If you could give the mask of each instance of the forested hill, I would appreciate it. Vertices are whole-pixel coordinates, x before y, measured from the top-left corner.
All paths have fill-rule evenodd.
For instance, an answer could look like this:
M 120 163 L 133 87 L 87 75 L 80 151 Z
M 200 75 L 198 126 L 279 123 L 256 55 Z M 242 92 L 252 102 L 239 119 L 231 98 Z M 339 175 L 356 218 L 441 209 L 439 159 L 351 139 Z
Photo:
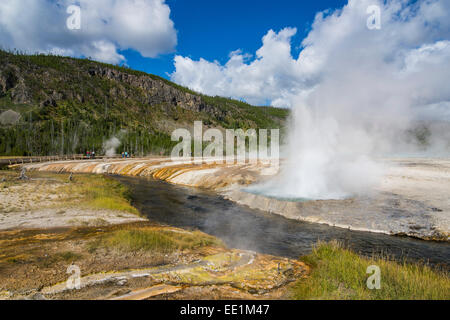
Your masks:
M 169 140 L 173 129 L 192 127 L 194 120 L 202 120 L 207 127 L 230 128 L 279 128 L 283 126 L 288 114 L 287 110 L 268 107 L 255 107 L 239 101 L 218 97 L 211 97 L 199 94 L 159 77 L 125 68 L 100 63 L 89 60 L 45 55 L 21 55 L 0 51 L 0 155 L 16 155 L 20 156 L 37 155 L 76 154 L 91 150 L 101 153 L 105 142 L 112 137 L 117 137 L 121 144 L 118 150 L 126 150 L 134 154 L 152 154 L 169 153 L 174 143 Z

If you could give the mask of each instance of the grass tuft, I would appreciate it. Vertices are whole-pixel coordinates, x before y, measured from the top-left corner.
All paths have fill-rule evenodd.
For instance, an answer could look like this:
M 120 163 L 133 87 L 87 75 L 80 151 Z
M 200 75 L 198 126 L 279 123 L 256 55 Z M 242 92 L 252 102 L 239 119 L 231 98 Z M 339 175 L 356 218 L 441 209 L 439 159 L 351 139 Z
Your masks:
M 447 273 L 436 271 L 425 265 L 420 264 L 398 263 L 380 257 L 368 259 L 344 248 L 337 242 L 319 243 L 310 255 L 301 258 L 301 260 L 310 266 L 312 270 L 309 277 L 299 280 L 290 289 L 290 298 L 302 300 L 309 299 L 344 300 L 413 300 L 420 299 L 446 300 L 450 299 L 450 279 Z M 381 289 L 368 290 L 366 282 L 370 274 L 366 274 L 367 266 L 376 265 L 381 269 Z
M 173 232 L 173 231 L 151 227 L 147 228 L 135 228 L 124 230 L 119 230 L 109 235 L 92 242 L 89 249 L 90 251 L 95 250 L 100 247 L 113 248 L 128 252 L 143 251 L 149 251 L 163 253 L 170 253 L 187 249 L 194 249 L 202 247 L 215 246 L 223 246 L 222 242 L 214 237 L 208 235 L 198 231 L 190 232 Z
M 89 207 L 95 209 L 103 209 L 127 212 L 138 215 L 140 214 L 137 209 L 131 205 L 131 198 L 129 189 L 125 186 L 111 178 L 99 175 L 76 175 L 73 182 L 65 188 L 65 192 L 70 195 L 81 195 L 84 204 Z

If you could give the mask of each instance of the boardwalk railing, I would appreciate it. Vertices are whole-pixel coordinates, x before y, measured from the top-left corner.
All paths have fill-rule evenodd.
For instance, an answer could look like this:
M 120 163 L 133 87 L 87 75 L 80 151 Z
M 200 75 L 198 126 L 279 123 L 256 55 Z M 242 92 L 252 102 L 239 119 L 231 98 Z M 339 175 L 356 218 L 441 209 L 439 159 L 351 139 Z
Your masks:
M 11 165 L 22 164 L 35 163 L 44 162 L 59 161 L 82 160 L 93 160 L 110 159 L 123 158 L 119 155 L 110 157 L 103 156 L 89 157 L 85 155 L 72 155 L 50 156 L 44 156 L 26 157 L 22 157 L 0 158 L 0 167 Z

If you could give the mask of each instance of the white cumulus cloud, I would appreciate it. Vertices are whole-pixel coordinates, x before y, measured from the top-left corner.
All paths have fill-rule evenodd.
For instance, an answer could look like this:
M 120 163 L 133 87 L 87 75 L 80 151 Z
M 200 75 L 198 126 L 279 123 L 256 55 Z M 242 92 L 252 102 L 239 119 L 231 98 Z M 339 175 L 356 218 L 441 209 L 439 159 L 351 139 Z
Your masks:
M 418 146 L 403 135 L 415 124 L 415 120 L 449 120 L 450 92 L 448 83 L 450 79 L 450 0 L 426 0 L 422 1 L 402 0 L 350 0 L 341 9 L 318 13 L 308 34 L 301 44 L 301 50 L 298 56 L 291 54 L 292 37 L 297 30 L 288 27 L 277 32 L 271 30 L 264 36 L 262 45 L 253 59 L 238 51 L 233 52 L 225 65 L 201 59 L 197 61 L 181 56 L 176 57 L 172 80 L 210 95 L 216 94 L 246 99 L 249 103 L 258 104 L 268 101 L 274 106 L 288 106 L 293 108 L 288 143 L 284 151 L 286 161 L 281 173 L 276 179 L 260 187 L 260 192 L 280 197 L 325 199 L 346 197 L 372 191 L 383 175 L 383 167 L 376 159 L 393 153 L 416 152 Z M 367 7 L 378 4 L 381 15 L 381 29 L 369 29 Z M 433 150 L 450 151 L 450 139 L 432 136 Z M 442 126 L 435 132 L 441 132 L 449 127 Z
M 6 49 L 16 49 L 32 53 L 37 52 L 51 52 L 65 55 L 91 57 L 96 60 L 113 63 L 118 63 L 125 60 L 124 56 L 119 53 L 120 50 L 133 49 L 137 51 L 144 57 L 152 57 L 173 51 L 177 43 L 177 36 L 173 21 L 170 18 L 170 9 L 164 0 L 59 0 L 55 1 L 45 0 L 1 0 L 0 5 L 0 45 Z M 66 22 L 70 15 L 66 9 L 71 5 L 78 5 L 81 9 L 81 25 L 79 30 L 68 30 Z
M 325 87 L 331 82 L 351 82 L 352 85 L 342 87 L 349 94 L 358 95 L 378 87 L 380 83 L 385 83 L 379 93 L 381 103 L 383 95 L 389 93 L 387 105 L 394 103 L 393 93 L 411 95 L 411 90 L 419 90 L 408 104 L 437 103 L 448 98 L 449 90 L 444 87 L 449 77 L 449 58 L 448 41 L 450 37 L 450 2 L 446 0 L 430 0 L 417 2 L 404 0 L 390 0 L 385 3 L 371 0 L 351 0 L 343 8 L 333 11 L 319 12 L 316 16 L 310 32 L 301 44 L 301 51 L 298 56 L 292 56 L 291 49 L 293 36 L 298 31 L 294 28 L 287 28 L 277 31 L 269 30 L 262 40 L 262 45 L 254 57 L 239 50 L 232 53 L 227 63 L 222 65 L 215 61 L 208 61 L 201 59 L 195 61 L 188 57 L 175 56 L 175 72 L 171 75 L 172 80 L 202 93 L 242 98 L 253 104 L 263 104 L 268 102 L 275 106 L 293 107 L 293 101 L 320 86 Z M 381 30 L 370 30 L 367 26 L 367 7 L 378 4 L 381 10 Z M 330 86 L 330 90 L 340 90 L 339 86 Z M 335 99 L 337 95 L 327 94 L 329 98 Z M 430 79 L 436 86 L 431 90 Z
M 367 26 L 366 8 L 375 2 L 370 0 L 352 0 L 341 9 L 328 14 L 318 14 L 308 36 L 302 43 L 304 47 L 297 61 L 299 65 L 306 64 L 316 80 L 311 89 L 292 99 L 294 125 L 290 128 L 290 140 L 287 148 L 288 168 L 280 177 L 279 188 L 269 186 L 269 190 L 294 197 L 326 199 L 346 197 L 373 192 L 383 176 L 383 164 L 377 160 L 387 155 L 430 152 L 441 155 L 450 153 L 450 141 L 447 134 L 443 136 L 448 125 L 433 125 L 430 143 L 427 150 L 404 133 L 417 125 L 416 120 L 448 120 L 450 95 L 448 84 L 450 77 L 450 2 L 443 0 L 417 1 L 394 0 L 378 3 L 381 14 L 381 30 L 370 30 Z
M 284 106 L 289 102 L 285 99 L 297 91 L 305 80 L 298 72 L 297 62 L 291 55 L 291 39 L 298 31 L 294 28 L 286 28 L 278 32 L 271 30 L 262 38 L 263 46 L 257 51 L 254 59 L 249 55 L 237 50 L 231 53 L 228 61 L 225 65 L 221 65 L 217 62 L 210 62 L 203 59 L 194 61 L 188 57 L 175 56 L 175 72 L 171 75 L 171 79 L 180 84 L 185 85 L 197 91 L 212 95 L 230 96 L 236 98 L 243 98 L 253 104 L 265 104 L 268 100 L 277 105 Z

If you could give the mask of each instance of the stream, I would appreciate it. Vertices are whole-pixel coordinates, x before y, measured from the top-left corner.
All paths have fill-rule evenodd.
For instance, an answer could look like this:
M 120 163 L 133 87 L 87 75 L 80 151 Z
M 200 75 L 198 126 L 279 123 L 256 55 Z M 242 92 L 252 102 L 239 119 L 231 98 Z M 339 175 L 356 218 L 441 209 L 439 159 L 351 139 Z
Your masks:
M 320 241 L 326 241 L 337 240 L 356 252 L 367 256 L 384 254 L 398 261 L 407 260 L 413 262 L 426 262 L 433 266 L 450 270 L 450 243 L 419 240 L 412 238 L 366 232 L 354 231 L 330 226 L 292 220 L 273 214 L 251 209 L 228 200 L 215 193 L 199 189 L 174 185 L 154 179 L 119 176 L 114 177 L 131 188 L 133 204 L 146 216 L 152 221 L 176 227 L 191 229 L 197 229 L 221 239 L 228 247 L 254 251 L 261 253 L 294 258 L 310 253 L 313 245 Z

